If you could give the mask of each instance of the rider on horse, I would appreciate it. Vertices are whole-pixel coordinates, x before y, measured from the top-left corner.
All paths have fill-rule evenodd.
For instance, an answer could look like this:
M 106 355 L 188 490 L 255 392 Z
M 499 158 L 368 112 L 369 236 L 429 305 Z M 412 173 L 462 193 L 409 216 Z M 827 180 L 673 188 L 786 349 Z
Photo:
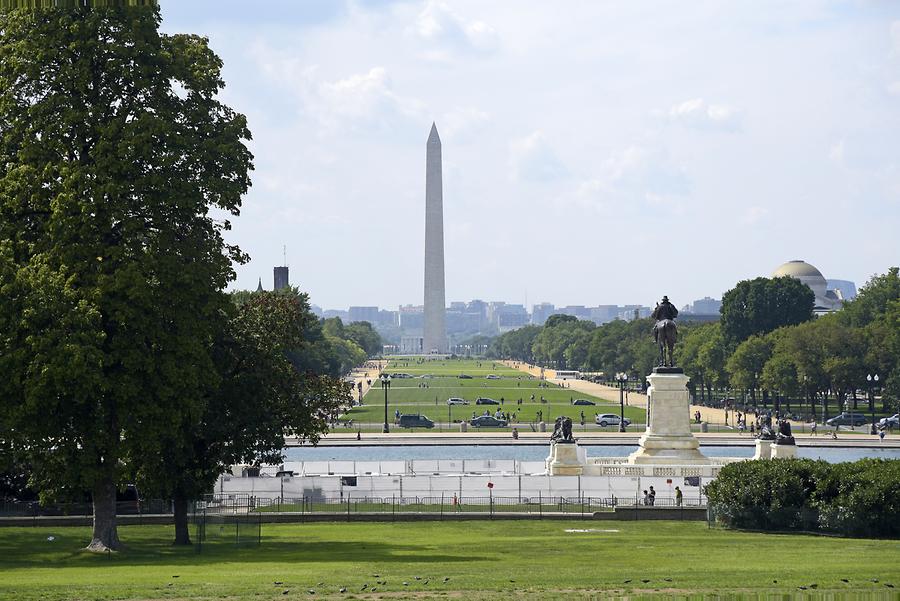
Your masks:
M 650 316 L 657 321 L 653 329 L 654 338 L 660 348 L 660 365 L 673 365 L 672 350 L 676 341 L 677 331 L 677 326 L 673 320 L 678 317 L 678 311 L 676 307 L 670 303 L 668 297 L 664 296 L 661 303 L 658 304 Z M 665 351 L 667 347 L 669 352 L 667 357 Z

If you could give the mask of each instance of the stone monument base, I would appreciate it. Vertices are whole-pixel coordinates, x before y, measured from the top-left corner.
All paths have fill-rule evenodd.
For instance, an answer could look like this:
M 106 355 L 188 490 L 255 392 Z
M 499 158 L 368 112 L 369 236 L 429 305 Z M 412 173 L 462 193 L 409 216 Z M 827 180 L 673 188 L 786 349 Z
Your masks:
M 795 458 L 797 455 L 797 449 L 796 445 L 776 444 L 771 445 L 771 458 Z
M 768 440 L 756 439 L 755 453 L 752 459 L 756 460 L 761 459 L 770 459 L 772 455 L 772 441 Z
M 578 446 L 576 442 L 551 442 L 550 454 L 546 460 L 546 470 L 548 475 L 573 475 L 578 476 L 582 475 L 586 461 L 585 451 Z
M 712 462 L 699 451 L 699 441 L 691 435 L 685 436 L 672 436 L 645 434 L 639 439 L 639 449 L 629 456 L 628 462 L 632 464 L 681 465 L 706 465 Z

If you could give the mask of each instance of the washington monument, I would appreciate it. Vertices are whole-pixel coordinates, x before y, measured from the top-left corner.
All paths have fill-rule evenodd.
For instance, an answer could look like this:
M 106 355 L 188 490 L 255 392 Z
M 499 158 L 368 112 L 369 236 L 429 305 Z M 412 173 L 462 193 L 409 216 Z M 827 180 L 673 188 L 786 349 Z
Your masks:
M 445 323 L 446 304 L 445 299 L 442 185 L 442 168 L 441 143 L 436 126 L 433 124 L 427 141 L 426 162 L 425 261 L 424 270 L 424 307 L 423 352 L 427 354 L 433 352 L 444 353 L 448 352 L 448 346 Z

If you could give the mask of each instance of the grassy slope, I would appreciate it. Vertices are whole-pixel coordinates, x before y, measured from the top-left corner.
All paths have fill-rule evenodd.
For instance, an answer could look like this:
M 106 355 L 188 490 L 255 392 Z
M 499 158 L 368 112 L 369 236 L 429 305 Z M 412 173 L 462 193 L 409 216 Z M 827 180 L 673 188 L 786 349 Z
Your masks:
M 797 592 L 797 587 L 818 583 L 818 590 L 894 592 L 883 585 L 892 581 L 900 561 L 900 541 L 853 540 L 797 535 L 769 535 L 708 529 L 704 523 L 689 522 L 523 521 L 457 523 L 264 525 L 262 547 L 241 548 L 220 544 L 206 546 L 203 553 L 169 547 L 172 529 L 160 526 L 127 527 L 120 529 L 129 549 L 116 557 L 99 557 L 77 551 L 90 537 L 87 528 L 0 528 L 0 599 L 32 600 L 131 599 L 309 599 L 308 588 L 316 589 L 316 598 L 375 598 L 360 594 L 361 584 L 406 596 L 431 597 L 425 591 L 469 599 L 500 599 L 515 595 L 524 599 L 583 598 L 596 591 L 649 592 Z M 616 529 L 620 532 L 566 533 L 566 528 Z M 337 592 L 342 585 L 350 589 L 345 596 Z M 374 584 L 384 578 L 388 586 Z
M 471 401 L 469 406 L 452 407 L 452 419 L 470 419 L 473 411 L 479 415 L 486 409 L 494 411 L 496 406 L 474 406 L 476 397 L 485 396 L 497 400 L 504 399 L 503 411 L 514 412 L 518 409 L 519 423 L 536 421 L 538 410 L 542 411 L 544 421 L 551 422 L 559 415 L 566 415 L 578 423 L 583 410 L 587 424 L 591 424 L 596 413 L 619 413 L 619 405 L 590 395 L 550 384 L 548 388 L 541 388 L 538 379 L 529 380 L 524 373 L 490 361 L 479 362 L 468 360 L 446 360 L 421 363 L 401 361 L 391 362 L 385 371 L 391 373 L 400 372 L 418 376 L 429 374 L 435 378 L 393 379 L 389 392 L 389 411 L 392 416 L 396 408 L 402 413 L 420 413 L 437 422 L 448 422 L 447 397 L 458 397 Z M 346 416 L 358 422 L 378 422 L 383 419 L 383 390 L 377 385 L 364 397 L 364 406 L 351 409 Z M 646 413 L 641 408 L 625 407 L 626 417 L 637 423 L 643 422 Z M 572 406 L 569 401 L 581 398 L 592 400 L 597 406 Z M 472 380 L 458 379 L 460 373 L 473 376 Z M 501 376 L 500 380 L 484 379 L 489 374 Z M 515 405 L 518 398 L 524 399 L 522 406 Z M 428 389 L 418 388 L 422 383 L 428 384 Z M 547 400 L 546 404 L 539 402 L 542 396 Z M 533 393 L 536 401 L 530 401 Z

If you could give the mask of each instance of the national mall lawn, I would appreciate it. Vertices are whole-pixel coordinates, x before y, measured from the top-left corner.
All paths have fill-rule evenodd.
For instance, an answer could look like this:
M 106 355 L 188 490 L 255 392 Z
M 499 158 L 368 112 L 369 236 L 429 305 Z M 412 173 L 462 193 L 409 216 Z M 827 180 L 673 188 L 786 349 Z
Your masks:
M 543 421 L 552 425 L 557 416 L 563 415 L 572 418 L 577 428 L 583 412 L 586 425 L 593 428 L 595 413 L 619 413 L 619 404 L 549 382 L 544 382 L 523 372 L 489 360 L 444 359 L 418 361 L 412 358 L 407 360 L 393 360 L 383 370 L 389 374 L 409 374 L 411 378 L 392 378 L 388 392 L 389 419 L 393 424 L 395 409 L 402 414 L 421 414 L 436 422 L 436 428 L 448 428 L 447 424 L 461 420 L 471 420 L 473 411 L 478 416 L 486 410 L 492 414 L 498 409 L 516 416 L 511 425 L 526 430 L 531 423 L 537 423 L 539 410 Z M 373 369 L 370 374 L 374 384 L 365 396 L 363 406 L 353 408 L 341 418 L 364 424 L 381 424 L 384 416 L 384 392 L 377 380 L 378 373 Z M 645 409 L 636 407 L 625 407 L 625 416 L 636 424 L 644 421 Z M 501 405 L 475 405 L 477 397 L 487 397 L 503 403 Z M 446 400 L 451 397 L 466 399 L 470 404 L 448 407 Z M 573 405 L 572 401 L 580 399 L 592 401 L 595 405 Z M 605 429 L 615 432 L 614 426 Z M 461 380 L 460 375 L 471 376 Z
M 260 547 L 238 547 L 220 542 L 203 546 L 202 554 L 191 548 L 173 548 L 171 526 L 127 526 L 119 529 L 127 550 L 107 556 L 80 551 L 90 537 L 89 528 L 0 528 L 0 598 L 5 600 L 298 599 L 456 598 L 461 599 L 574 599 L 616 595 L 673 597 L 678 595 L 743 593 L 752 594 L 814 592 L 877 592 L 887 599 L 899 589 L 900 541 L 751 533 L 708 528 L 704 522 L 614 521 L 599 520 L 557 521 L 492 521 L 462 522 L 263 524 Z

